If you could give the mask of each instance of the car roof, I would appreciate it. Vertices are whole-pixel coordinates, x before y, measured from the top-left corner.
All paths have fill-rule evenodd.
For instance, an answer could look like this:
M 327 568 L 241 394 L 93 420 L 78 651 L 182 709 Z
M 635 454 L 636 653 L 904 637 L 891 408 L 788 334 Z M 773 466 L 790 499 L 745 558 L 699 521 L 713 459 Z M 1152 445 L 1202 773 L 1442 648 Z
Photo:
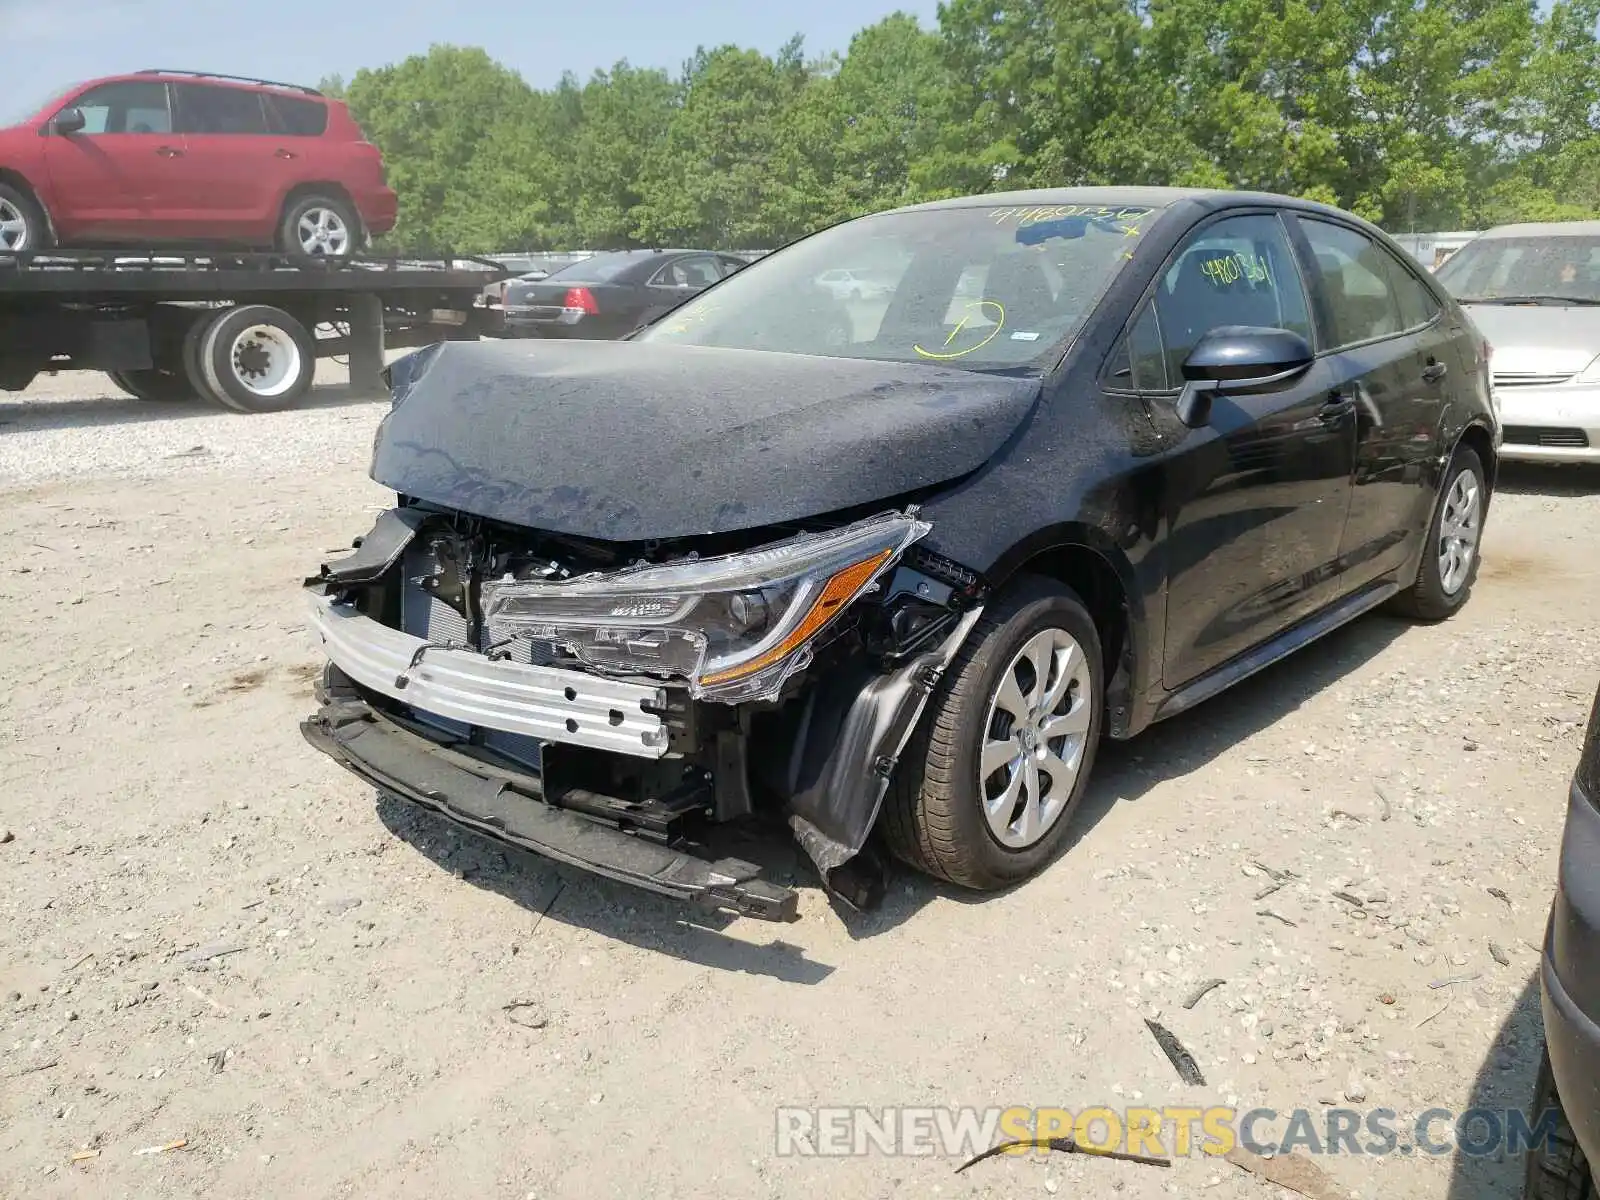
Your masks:
M 1160 209 L 1186 201 L 1198 201 L 1214 207 L 1260 205 L 1287 207 L 1351 219 L 1353 214 L 1318 202 L 1272 193 L 1223 189 L 1126 186 L 1085 186 L 984 193 L 932 201 L 891 210 L 896 213 L 974 207 L 1015 206 L 1057 206 L 1080 205 Z
M 1544 238 L 1567 237 L 1600 237 L 1600 220 L 1583 221 L 1522 223 L 1498 226 L 1490 229 L 1480 235 L 1480 239 L 1494 239 L 1518 237 L 1540 237 Z
M 146 69 L 92 80 L 80 86 L 85 87 L 117 82 L 156 82 L 170 84 L 188 83 L 255 91 L 265 90 L 284 95 L 327 102 L 329 98 L 317 89 L 297 84 L 221 74 L 209 74 L 204 72 L 173 69 Z

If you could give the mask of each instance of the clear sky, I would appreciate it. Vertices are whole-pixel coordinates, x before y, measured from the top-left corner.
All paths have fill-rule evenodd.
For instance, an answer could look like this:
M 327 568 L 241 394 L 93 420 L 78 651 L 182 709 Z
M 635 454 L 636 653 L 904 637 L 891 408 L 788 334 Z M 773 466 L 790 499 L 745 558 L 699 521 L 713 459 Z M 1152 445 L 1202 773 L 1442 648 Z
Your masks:
M 0 0 L 0 112 L 7 116 L 48 99 L 56 90 L 90 77 L 156 66 L 242 74 L 314 85 L 321 78 L 394 62 L 439 42 L 481 46 L 537 86 L 549 86 L 569 69 L 581 77 L 624 58 L 636 65 L 665 67 L 675 72 L 697 47 L 733 43 L 774 53 L 793 33 L 803 34 L 809 53 L 844 50 L 856 30 L 897 9 L 913 13 L 931 29 L 936 19 L 936 0 L 804 0 L 800 4 L 771 0 L 567 0 L 211 0 Z

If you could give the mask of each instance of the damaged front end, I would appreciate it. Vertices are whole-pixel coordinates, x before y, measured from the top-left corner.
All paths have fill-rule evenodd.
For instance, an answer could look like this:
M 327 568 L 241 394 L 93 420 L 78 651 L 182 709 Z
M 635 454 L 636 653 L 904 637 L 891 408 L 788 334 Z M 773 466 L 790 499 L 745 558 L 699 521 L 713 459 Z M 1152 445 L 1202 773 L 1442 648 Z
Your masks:
M 876 890 L 850 867 L 870 836 L 890 776 L 937 680 L 978 618 L 984 593 L 977 575 L 916 545 L 931 529 L 914 508 L 648 543 L 614 543 L 511 526 L 402 499 L 348 555 L 307 581 L 314 628 L 329 658 L 319 711 L 301 726 L 311 743 L 372 783 L 505 841 L 657 892 L 770 920 L 795 917 L 795 892 L 763 880 L 749 862 L 703 854 L 709 826 L 767 812 L 782 814 L 832 893 L 863 907 Z

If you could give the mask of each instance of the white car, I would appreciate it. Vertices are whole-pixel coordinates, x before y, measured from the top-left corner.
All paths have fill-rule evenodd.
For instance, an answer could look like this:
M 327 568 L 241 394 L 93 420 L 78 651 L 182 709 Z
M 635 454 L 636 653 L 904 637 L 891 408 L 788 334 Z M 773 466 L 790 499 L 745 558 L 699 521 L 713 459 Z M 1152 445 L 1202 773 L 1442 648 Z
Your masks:
M 883 294 L 886 289 L 882 284 L 858 270 L 842 269 L 832 269 L 816 277 L 816 284 L 830 292 L 836 299 L 845 300 L 869 299 Z
M 1489 230 L 1456 252 L 1436 274 L 1461 304 L 1492 347 L 1491 374 L 1503 429 L 1502 459 L 1543 462 L 1600 463 L 1600 221 L 1507 225 Z

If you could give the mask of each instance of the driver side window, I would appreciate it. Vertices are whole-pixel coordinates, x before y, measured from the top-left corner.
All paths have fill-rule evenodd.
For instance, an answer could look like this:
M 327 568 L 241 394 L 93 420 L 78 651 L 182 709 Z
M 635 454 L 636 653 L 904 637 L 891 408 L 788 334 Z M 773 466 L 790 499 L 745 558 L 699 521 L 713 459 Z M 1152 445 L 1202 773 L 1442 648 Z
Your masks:
M 168 134 L 172 132 L 167 87 L 163 83 L 125 81 L 106 84 L 90 89 L 65 108 L 81 110 L 86 123 L 80 132 L 88 135 L 134 133 Z
M 1273 215 L 1254 214 L 1223 219 L 1203 228 L 1181 247 L 1172 265 L 1157 283 L 1155 304 L 1166 352 L 1168 381 L 1173 386 L 1182 379 L 1182 364 L 1208 332 L 1221 326 L 1247 326 L 1286 329 L 1312 340 L 1307 302 L 1282 223 Z

